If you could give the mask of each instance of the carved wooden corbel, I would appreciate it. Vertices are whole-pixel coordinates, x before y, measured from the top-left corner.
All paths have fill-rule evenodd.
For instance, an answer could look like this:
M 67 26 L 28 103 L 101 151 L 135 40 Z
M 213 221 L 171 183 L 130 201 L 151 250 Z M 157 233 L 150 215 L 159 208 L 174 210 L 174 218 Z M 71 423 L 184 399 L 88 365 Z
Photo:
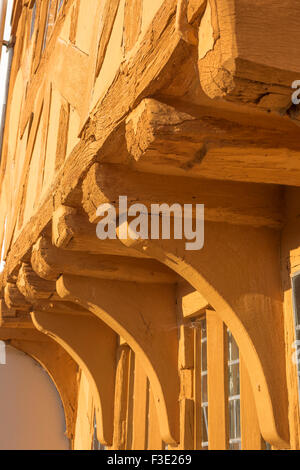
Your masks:
M 31 303 L 38 299 L 49 299 L 53 297 L 55 293 L 55 282 L 45 280 L 38 276 L 33 270 L 29 263 L 23 263 L 19 271 L 17 282 L 17 286 L 19 290 L 26 300 Z

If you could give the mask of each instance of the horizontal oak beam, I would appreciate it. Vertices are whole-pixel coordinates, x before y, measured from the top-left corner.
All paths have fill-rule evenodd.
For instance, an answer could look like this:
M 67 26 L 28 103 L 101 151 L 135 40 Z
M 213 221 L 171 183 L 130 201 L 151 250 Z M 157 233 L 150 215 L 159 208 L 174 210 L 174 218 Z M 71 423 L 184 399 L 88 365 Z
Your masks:
M 33 247 L 32 252 L 31 263 L 34 270 L 38 275 L 44 279 L 55 281 L 60 277 L 61 273 L 65 273 L 103 279 L 143 282 L 150 283 L 175 283 L 177 278 L 172 271 L 162 265 L 155 260 L 147 259 L 143 260 L 137 259 L 127 258 L 120 256 L 90 254 L 85 252 L 73 252 L 56 248 L 51 243 L 46 237 L 41 237 Z
M 87 252 L 97 254 L 104 254 L 122 256 L 131 256 L 137 258 L 148 258 L 136 252 L 136 250 L 126 249 L 122 243 L 118 239 L 114 240 L 99 240 L 97 237 L 95 225 L 91 224 L 86 216 L 79 213 L 75 208 L 62 205 L 53 213 L 52 226 L 52 244 L 58 248 L 74 251 Z
M 272 186 L 258 185 L 249 185 L 244 183 L 204 180 L 200 180 L 192 178 L 161 175 L 131 171 L 124 166 L 95 163 L 90 169 L 83 183 L 83 206 L 89 217 L 90 221 L 95 223 L 100 219 L 96 214 L 96 209 L 102 204 L 110 203 L 118 209 L 119 196 L 127 196 L 129 205 L 137 203 L 144 204 L 150 214 L 152 204 L 166 204 L 171 205 L 175 203 L 183 204 L 192 204 L 194 209 L 196 204 L 205 204 L 205 220 L 237 224 L 280 228 L 282 223 L 281 204 L 281 194 L 279 189 Z

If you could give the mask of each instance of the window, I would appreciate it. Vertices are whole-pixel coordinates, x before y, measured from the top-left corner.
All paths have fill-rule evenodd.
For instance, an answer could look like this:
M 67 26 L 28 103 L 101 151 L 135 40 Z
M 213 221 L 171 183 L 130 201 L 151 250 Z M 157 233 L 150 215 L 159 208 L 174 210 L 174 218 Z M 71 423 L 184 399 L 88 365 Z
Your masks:
M 200 321 L 201 339 L 201 405 L 202 411 L 201 415 L 202 443 L 202 448 L 206 450 L 208 449 L 208 401 L 207 378 L 207 341 L 206 324 L 206 320 L 204 319 Z
M 229 448 L 232 450 L 241 450 L 241 437 L 240 414 L 240 388 L 239 365 L 239 349 L 230 331 L 227 329 L 228 339 L 228 390 L 229 412 Z
M 106 447 L 99 442 L 97 436 L 97 426 L 96 417 L 94 413 L 94 432 L 93 437 L 92 450 L 106 450 Z
M 245 399 L 241 394 L 240 377 L 240 355 L 238 346 L 230 330 L 220 320 L 214 311 L 205 316 L 193 321 L 193 328 L 195 328 L 194 345 L 196 349 L 195 362 L 195 379 L 196 387 L 194 397 L 199 406 L 195 412 L 195 445 L 197 449 L 209 450 L 209 441 L 212 447 L 218 445 L 231 450 L 242 450 L 241 409 L 241 398 L 243 406 L 247 406 Z M 261 438 L 260 449 L 270 449 L 269 445 Z M 245 432 L 251 433 L 251 429 L 247 429 L 248 424 L 245 422 Z M 219 421 L 217 417 L 220 409 L 222 414 Z M 260 434 L 256 427 L 253 432 Z M 209 414 L 211 419 L 210 426 L 208 422 Z M 254 406 L 252 401 L 249 406 Z M 222 431 L 218 432 L 221 425 Z M 217 441 L 214 439 L 218 434 Z M 216 377 L 221 378 L 216 381 Z M 196 395 L 196 390 L 200 392 Z M 247 445 L 247 439 L 244 444 Z M 215 435 L 209 433 L 217 433 Z

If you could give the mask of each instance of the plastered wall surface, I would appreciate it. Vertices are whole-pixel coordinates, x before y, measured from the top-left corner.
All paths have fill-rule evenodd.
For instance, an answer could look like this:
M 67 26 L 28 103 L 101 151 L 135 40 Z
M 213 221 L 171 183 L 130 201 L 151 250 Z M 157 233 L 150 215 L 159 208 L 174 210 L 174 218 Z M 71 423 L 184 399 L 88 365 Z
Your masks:
M 8 346 L 6 350 L 7 365 L 0 365 L 0 450 L 69 450 L 69 442 L 65 435 L 65 423 L 63 410 L 58 392 L 46 372 L 31 358 L 18 350 Z

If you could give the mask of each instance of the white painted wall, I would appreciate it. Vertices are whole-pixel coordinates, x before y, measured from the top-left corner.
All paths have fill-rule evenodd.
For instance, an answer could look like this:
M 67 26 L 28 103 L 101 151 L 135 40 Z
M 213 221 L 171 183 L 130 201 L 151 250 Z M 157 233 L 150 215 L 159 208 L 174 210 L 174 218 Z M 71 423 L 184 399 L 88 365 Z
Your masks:
M 6 365 L 0 365 L 0 450 L 69 450 L 69 442 L 65 435 L 65 422 L 63 410 L 60 398 L 56 388 L 48 375 L 35 360 L 8 345 L 6 351 Z

